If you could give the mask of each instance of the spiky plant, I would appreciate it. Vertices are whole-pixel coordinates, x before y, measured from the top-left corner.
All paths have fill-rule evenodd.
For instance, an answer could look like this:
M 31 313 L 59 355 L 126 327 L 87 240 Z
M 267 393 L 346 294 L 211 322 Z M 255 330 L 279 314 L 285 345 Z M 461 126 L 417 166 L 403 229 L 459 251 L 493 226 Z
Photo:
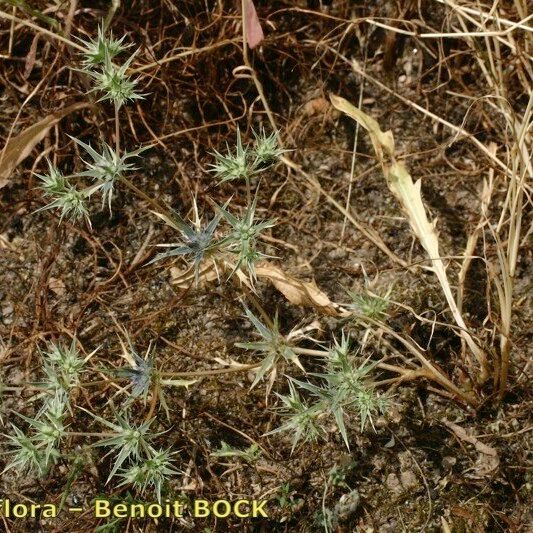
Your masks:
M 219 207 L 220 211 L 225 220 L 231 225 L 231 231 L 225 240 L 227 250 L 236 256 L 236 263 L 231 275 L 232 275 L 240 268 L 245 270 L 248 274 L 252 286 L 256 280 L 256 275 L 255 266 L 257 262 L 269 256 L 260 252 L 257 248 L 258 241 L 263 231 L 276 225 L 276 220 L 268 220 L 257 222 L 255 220 L 257 201 L 257 196 L 247 208 L 243 217 L 239 218 L 230 213 L 225 207 Z
M 263 171 L 277 161 L 287 151 L 279 147 L 278 142 L 278 136 L 276 132 L 267 135 L 263 127 L 258 134 L 252 130 L 255 140 L 254 146 L 243 144 L 242 136 L 239 128 L 237 128 L 236 141 L 235 151 L 232 151 L 228 144 L 226 144 L 226 154 L 222 154 L 216 150 L 213 154 L 215 157 L 215 164 L 210 164 L 211 170 L 219 179 L 219 184 L 229 181 L 238 180 L 246 180 L 248 183 L 252 177 L 259 172 Z
M 235 343 L 236 346 L 244 349 L 253 351 L 262 355 L 263 359 L 252 385 L 252 389 L 264 377 L 266 373 L 275 368 L 279 361 L 283 360 L 294 364 L 305 371 L 299 360 L 298 356 L 286 339 L 280 332 L 277 317 L 276 315 L 270 328 L 264 324 L 245 306 L 245 312 L 247 317 L 254 326 L 261 337 L 259 341 L 243 343 Z
M 195 273 L 196 284 L 198 284 L 199 278 L 200 268 L 205 259 L 213 256 L 216 252 L 220 250 L 224 241 L 215 239 L 215 232 L 219 224 L 222 217 L 222 212 L 217 213 L 207 225 L 202 225 L 197 213 L 198 211 L 195 203 L 195 209 L 196 219 L 193 224 L 188 224 L 179 214 L 175 212 L 170 216 L 159 213 L 154 213 L 168 225 L 181 234 L 182 238 L 181 242 L 157 245 L 170 250 L 158 254 L 147 264 L 150 264 L 171 257 L 183 257 L 190 260 Z
M 7 465 L 4 471 L 14 469 L 20 473 L 30 472 L 44 477 L 60 456 L 59 446 L 65 435 L 66 429 L 63 422 L 66 412 L 66 401 L 63 393 L 58 393 L 54 398 L 46 403 L 46 408 L 41 410 L 35 418 L 31 418 L 16 412 L 14 413 L 28 424 L 31 433 L 26 434 L 12 423 L 13 435 L 6 435 L 10 449 L 7 454 L 12 456 L 12 460 Z
M 20 429 L 15 424 L 10 425 L 14 434 L 4 434 L 7 439 L 6 444 L 8 447 L 7 456 L 11 456 L 11 460 L 7 463 L 2 473 L 4 473 L 10 470 L 14 470 L 20 474 L 35 473 L 42 477 L 48 472 L 50 466 L 44 455 L 43 451 L 38 449 L 32 438 L 28 436 Z
M 62 173 L 47 157 L 47 162 L 49 170 L 47 174 L 35 174 L 41 181 L 40 187 L 45 196 L 56 196 L 64 193 L 69 188 L 68 178 L 62 174 Z
M 128 366 L 119 369 L 116 373 L 119 376 L 128 379 L 132 386 L 131 394 L 133 398 L 141 397 L 146 401 L 151 388 L 155 370 L 154 366 L 152 348 L 150 344 L 143 358 L 133 345 L 128 335 L 126 335 L 127 347 L 122 339 L 119 339 L 122 349 L 122 357 L 127 361 Z
M 158 450 L 152 449 L 149 457 L 138 462 L 123 470 L 121 474 L 123 481 L 119 486 L 128 485 L 132 485 L 142 494 L 146 493 L 147 489 L 152 488 L 156 496 L 158 501 L 161 501 L 163 488 L 173 476 L 180 474 L 180 471 L 173 466 L 171 458 L 174 454 L 167 450 Z
M 59 343 L 49 343 L 46 350 L 39 350 L 43 361 L 43 369 L 47 379 L 39 385 L 51 391 L 55 394 L 61 392 L 68 393 L 71 389 L 79 384 L 79 377 L 85 366 L 86 360 L 80 356 L 77 346 L 77 340 L 74 338 L 69 346 Z
M 134 53 L 120 66 L 116 65 L 109 56 L 109 54 L 105 54 L 103 62 L 98 68 L 85 70 L 93 80 L 95 86 L 90 90 L 100 93 L 101 95 L 98 101 L 111 101 L 117 110 L 126 103 L 139 99 L 143 99 L 144 95 L 135 90 L 139 79 L 132 79 L 127 73 L 136 54 Z
M 219 184 L 229 181 L 245 179 L 248 182 L 256 170 L 253 156 L 249 146 L 243 144 L 241 133 L 239 128 L 237 128 L 237 135 L 235 152 L 231 150 L 228 144 L 226 144 L 227 152 L 225 155 L 217 151 L 214 152 L 215 160 L 215 164 L 211 164 L 211 170 L 219 179 Z
M 252 152 L 255 159 L 254 163 L 254 167 L 259 170 L 264 170 L 278 161 L 281 156 L 289 151 L 279 147 L 277 131 L 267 135 L 263 127 L 259 133 L 253 131 L 255 142 Z
M 114 416 L 115 422 L 111 422 L 91 413 L 92 416 L 103 425 L 110 429 L 113 435 L 105 438 L 95 443 L 94 446 L 99 447 L 109 447 L 110 451 L 103 457 L 114 454 L 115 458 L 114 463 L 108 478 L 108 483 L 126 461 L 133 462 L 138 461 L 143 457 L 148 456 L 152 453 L 152 441 L 163 433 L 153 433 L 151 429 L 154 419 L 147 420 L 140 424 L 133 424 L 130 420 L 129 412 L 127 410 L 122 413 L 115 412 Z
M 65 219 L 74 222 L 85 219 L 88 225 L 91 225 L 87 204 L 87 200 L 90 195 L 90 190 L 79 190 L 69 182 L 67 178 L 54 166 L 49 161 L 49 174 L 37 175 L 42 182 L 40 186 L 46 196 L 52 198 L 51 202 L 35 211 L 39 212 L 47 210 L 56 209 L 60 210 L 60 223 Z
M 74 177 L 89 177 L 95 182 L 93 186 L 89 188 L 88 194 L 92 194 L 98 190 L 102 197 L 102 208 L 107 202 L 110 213 L 115 185 L 127 173 L 138 169 L 128 160 L 137 157 L 147 148 L 143 148 L 130 152 L 126 151 L 121 155 L 107 143 L 103 142 L 101 152 L 97 151 L 88 144 L 72 136 L 71 139 L 84 149 L 87 154 L 91 157 L 92 161 L 81 160 L 87 165 L 85 170 L 74 175 Z
M 119 369 L 116 373 L 119 376 L 128 379 L 132 385 L 131 395 L 129 403 L 139 397 L 143 399 L 145 403 L 150 393 L 156 394 L 160 406 L 164 408 L 168 419 L 170 419 L 170 412 L 165 397 L 165 387 L 188 387 L 198 380 L 172 379 L 172 373 L 166 375 L 154 366 L 154 355 L 149 345 L 144 357 L 139 356 L 128 335 L 127 338 L 128 348 L 120 338 L 120 340 L 123 351 L 122 357 L 128 362 L 129 367 Z
M 325 434 L 317 420 L 324 421 L 326 417 L 332 416 L 348 449 L 349 440 L 344 416 L 358 416 L 360 423 L 360 431 L 364 431 L 368 421 L 373 427 L 373 416 L 385 411 L 389 403 L 387 398 L 377 393 L 369 376 L 375 365 L 370 364 L 366 361 L 359 362 L 351 351 L 349 338 L 343 334 L 340 343 L 336 339 L 333 347 L 326 354 L 326 365 L 324 373 L 309 373 L 310 377 L 318 378 L 319 383 L 304 382 L 293 378 L 289 378 L 290 396 L 281 397 L 284 404 L 283 410 L 289 421 L 275 431 L 292 431 L 297 438 L 293 443 L 293 448 L 300 437 L 306 440 Z M 309 405 L 301 400 L 295 387 L 312 394 L 316 401 Z
M 90 70 L 96 66 L 104 64 L 107 57 L 111 60 L 131 46 L 122 44 L 126 35 L 119 39 L 114 39 L 112 34 L 106 37 L 103 23 L 98 25 L 97 36 L 95 39 L 87 40 L 77 38 L 85 49 L 82 53 L 83 58 L 82 62 L 85 69 Z
M 347 293 L 351 300 L 347 307 L 352 310 L 356 316 L 361 316 L 377 319 L 382 319 L 386 316 L 388 308 L 390 304 L 389 298 L 391 290 L 390 288 L 384 296 L 380 296 L 372 294 L 367 291 L 363 292 L 347 291 Z
M 326 432 L 320 420 L 324 415 L 323 406 L 318 402 L 310 406 L 300 395 L 292 379 L 288 379 L 289 394 L 285 395 L 277 393 L 276 394 L 283 404 L 275 410 L 280 412 L 285 421 L 282 425 L 266 434 L 267 435 L 286 432 L 292 435 L 292 443 L 291 454 L 299 441 L 308 442 L 315 442 L 320 438 L 325 438 Z

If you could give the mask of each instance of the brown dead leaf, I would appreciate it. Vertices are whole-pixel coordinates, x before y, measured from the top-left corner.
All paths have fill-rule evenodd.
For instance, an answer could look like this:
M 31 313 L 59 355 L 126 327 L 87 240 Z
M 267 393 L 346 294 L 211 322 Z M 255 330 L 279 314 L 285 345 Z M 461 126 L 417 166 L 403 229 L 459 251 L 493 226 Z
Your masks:
M 327 295 L 318 288 L 315 282 L 304 282 L 290 276 L 283 272 L 280 268 L 268 263 L 262 263 L 261 266 L 256 267 L 256 274 L 258 278 L 260 277 L 269 279 L 278 290 L 293 304 L 305 307 L 313 307 L 323 313 L 329 315 L 338 315 L 339 313 Z
M 267 279 L 293 304 L 305 307 L 312 307 L 327 315 L 336 316 L 340 314 L 327 295 L 319 289 L 314 281 L 301 281 L 287 274 L 277 266 L 264 262 L 256 267 L 255 272 L 257 277 Z M 214 264 L 208 265 L 201 270 L 198 276 L 199 283 L 207 283 L 222 278 L 226 272 L 231 272 L 236 266 L 230 262 L 220 261 L 215 269 Z M 176 267 L 171 267 L 170 272 L 172 284 L 182 288 L 189 288 L 195 281 L 194 271 L 190 269 L 182 270 Z M 236 274 L 241 282 L 251 288 L 247 276 L 238 268 Z
M 27 157 L 38 143 L 43 140 L 50 128 L 57 124 L 62 118 L 76 111 L 94 105 L 86 102 L 79 102 L 66 107 L 58 111 L 47 116 L 40 121 L 27 128 L 18 135 L 10 139 L 0 154 L 0 189 L 6 185 L 11 174 L 15 167 Z
M 196 278 L 194 270 L 189 268 L 183 270 L 176 267 L 171 267 L 170 270 L 171 280 L 172 284 L 184 289 L 194 285 Z M 199 272 L 198 279 L 199 284 L 202 285 L 205 283 L 213 281 L 219 278 L 219 275 L 213 263 L 208 265 Z
M 288 275 L 280 268 L 267 262 L 263 262 L 255 268 L 257 278 L 267 279 L 293 304 L 305 307 L 312 307 L 326 315 L 336 316 L 341 313 L 325 293 L 319 289 L 315 282 L 305 282 Z M 224 274 L 232 271 L 236 266 L 232 263 L 225 260 L 205 266 L 199 273 L 198 278 L 200 284 L 214 281 L 218 279 L 224 279 Z M 195 272 L 191 269 L 182 270 L 176 267 L 171 267 L 170 271 L 173 284 L 181 288 L 187 288 L 195 283 Z M 247 275 L 238 268 L 235 273 L 240 282 L 252 289 Z
M 394 155 L 394 139 L 391 131 L 382 132 L 377 121 L 353 105 L 345 99 L 336 95 L 330 94 L 330 100 L 333 106 L 340 111 L 346 114 L 359 123 L 363 128 L 369 132 L 374 149 L 381 162 L 384 162 L 383 151 L 390 157 Z
M 459 439 L 474 445 L 475 448 L 480 454 L 476 462 L 475 472 L 477 477 L 486 475 L 498 468 L 499 464 L 499 457 L 496 449 L 483 443 L 473 435 L 471 435 L 463 428 L 451 422 L 443 421 L 443 422 Z
M 486 445 L 480 441 L 473 435 L 469 435 L 465 429 L 451 422 L 447 421 L 443 421 L 444 424 L 453 431 L 458 438 L 475 446 L 476 450 L 487 455 L 493 456 L 497 456 L 497 450 L 494 448 Z
M 35 63 L 37 47 L 39 38 L 38 32 L 34 37 L 25 61 L 25 68 L 24 72 L 23 77 L 26 81 L 28 79 L 33 69 Z
M 64 283 L 61 279 L 52 277 L 50 277 L 49 280 L 48 286 L 50 290 L 58 296 L 60 297 L 64 296 L 66 292 L 66 288 Z

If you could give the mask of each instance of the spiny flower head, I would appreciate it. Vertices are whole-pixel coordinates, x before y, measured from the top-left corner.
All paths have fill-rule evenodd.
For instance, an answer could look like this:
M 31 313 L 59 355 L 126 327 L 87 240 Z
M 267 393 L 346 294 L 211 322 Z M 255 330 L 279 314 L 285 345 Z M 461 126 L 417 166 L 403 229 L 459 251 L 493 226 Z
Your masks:
M 327 355 L 325 372 L 309 374 L 324 380 L 319 384 L 305 382 L 293 381 L 302 388 L 312 393 L 318 400 L 324 410 L 332 414 L 348 449 L 349 447 L 348 435 L 345 423 L 345 415 L 352 413 L 359 416 L 362 432 L 368 420 L 372 424 L 372 416 L 383 411 L 387 404 L 387 399 L 376 392 L 374 386 L 367 376 L 375 368 L 375 364 L 368 363 L 368 359 L 362 362 L 358 362 L 349 347 L 349 339 L 343 335 L 340 343 L 335 340 L 335 345 Z
M 173 467 L 171 459 L 172 453 L 167 450 L 158 450 L 152 449 L 150 456 L 124 470 L 121 475 L 124 480 L 120 485 L 132 484 L 138 490 L 143 494 L 151 486 L 154 490 L 158 501 L 161 501 L 161 496 L 163 487 L 170 477 L 181 473 Z
M 245 312 L 247 317 L 254 326 L 261 337 L 259 341 L 244 343 L 236 343 L 236 346 L 247 350 L 251 350 L 262 354 L 264 358 L 254 380 L 252 388 L 258 383 L 269 370 L 273 369 L 280 359 L 296 364 L 300 369 L 304 370 L 297 355 L 284 337 L 279 331 L 277 317 L 273 320 L 272 327 L 268 327 L 264 324 L 245 306 Z
M 151 443 L 154 438 L 158 437 L 162 433 L 151 433 L 150 427 L 154 421 L 153 418 L 138 425 L 130 423 L 129 412 L 126 410 L 123 414 L 115 413 L 116 424 L 93 414 L 92 416 L 104 425 L 111 429 L 114 435 L 97 442 L 95 446 L 103 446 L 112 448 L 107 455 L 115 452 L 116 456 L 114 464 L 108 479 L 108 481 L 113 477 L 126 460 L 131 460 L 138 461 L 145 454 L 151 453 Z
M 68 180 L 54 164 L 47 158 L 47 163 L 50 171 L 46 174 L 36 174 L 41 181 L 40 187 L 46 196 L 51 196 L 64 193 L 69 188 Z
M 79 376 L 85 365 L 85 360 L 79 356 L 79 352 L 76 346 L 76 339 L 73 339 L 70 346 L 50 343 L 48 347 L 47 351 L 41 351 L 41 356 L 43 359 L 43 366 L 47 381 L 43 384 L 45 387 L 54 391 L 54 393 L 62 391 L 67 392 L 73 387 L 79 384 Z
M 95 85 L 92 91 L 97 91 L 104 94 L 97 101 L 112 101 L 116 108 L 120 108 L 123 104 L 136 99 L 144 99 L 143 95 L 135 91 L 138 79 L 133 80 L 127 75 L 127 71 L 135 55 L 133 53 L 123 65 L 119 66 L 115 65 L 108 56 L 105 57 L 103 65 L 97 70 L 89 70 L 88 74 L 93 78 Z
M 82 219 L 86 220 L 89 226 L 91 226 L 87 204 L 87 199 L 90 194 L 86 189 L 81 191 L 66 182 L 64 190 L 57 192 L 49 192 L 49 195 L 55 198 L 53 201 L 39 209 L 36 212 L 53 209 L 60 209 L 60 224 L 64 218 L 72 222 L 76 222 Z
M 292 380 L 293 379 L 289 379 L 289 395 L 276 394 L 282 402 L 282 406 L 277 408 L 286 420 L 284 424 L 268 433 L 267 435 L 283 432 L 289 432 L 292 436 L 292 453 L 300 439 L 304 442 L 315 442 L 321 437 L 325 436 L 326 432 L 322 426 L 318 422 L 320 416 L 323 414 L 322 407 L 319 403 L 309 406 L 301 397 Z
M 386 315 L 387 309 L 389 306 L 389 297 L 392 290 L 392 286 L 383 297 L 371 294 L 367 292 L 362 293 L 353 291 L 346 291 L 352 302 L 347 305 L 357 315 L 377 319 L 383 319 Z
M 208 224 L 202 226 L 197 213 L 196 204 L 195 205 L 196 220 L 194 224 L 189 224 L 177 213 L 173 213 L 171 217 L 158 213 L 154 213 L 171 227 L 178 231 L 182 237 L 182 242 L 158 245 L 161 247 L 170 248 L 168 251 L 157 254 L 148 264 L 170 257 L 182 256 L 191 258 L 195 273 L 196 283 L 198 283 L 200 266 L 204 259 L 218 250 L 222 243 L 214 239 L 214 234 L 222 217 L 222 213 L 218 213 Z
M 49 170 L 48 174 L 36 174 L 41 181 L 39 188 L 43 191 L 45 196 L 52 198 L 51 202 L 35 211 L 36 212 L 53 209 L 60 209 L 60 222 L 65 219 L 75 222 L 83 218 L 85 218 L 90 227 L 89 213 L 87 206 L 87 199 L 90 195 L 90 191 L 86 190 L 81 191 L 69 183 L 68 177 L 64 176 L 59 169 L 47 159 Z
M 105 32 L 103 24 L 98 25 L 98 34 L 96 38 L 88 41 L 78 38 L 78 39 L 86 49 L 82 52 L 83 58 L 83 63 L 86 68 L 90 68 L 104 63 L 106 57 L 112 59 L 127 49 L 130 45 L 123 45 L 123 43 L 125 36 L 117 40 L 113 38 L 112 34 L 108 37 L 105 36 Z
M 36 473 L 40 476 L 44 476 L 49 469 L 49 465 L 46 461 L 42 450 L 38 449 L 31 438 L 25 435 L 23 431 L 13 424 L 12 425 L 13 435 L 5 435 L 9 441 L 7 443 L 10 448 L 7 454 L 12 456 L 11 460 L 6 466 L 3 473 L 9 470 L 16 470 L 19 474 L 32 473 Z
M 140 156 L 138 155 L 147 148 L 143 148 L 130 152 L 126 152 L 122 155 L 118 154 L 110 145 L 104 142 L 102 144 L 102 151 L 98 152 L 88 144 L 76 138 L 70 137 L 87 152 L 93 161 L 83 161 L 88 169 L 75 175 L 81 177 L 89 177 L 97 182 L 94 186 L 89 189 L 89 194 L 100 191 L 102 198 L 102 206 L 107 202 L 109 210 L 111 211 L 111 204 L 116 182 L 126 173 L 138 169 L 132 163 L 127 160 Z
M 155 374 L 156 374 L 151 355 L 151 346 L 148 347 L 144 358 L 140 356 L 133 346 L 129 337 L 127 337 L 128 347 L 120 340 L 123 352 L 122 357 L 129 363 L 129 368 L 122 368 L 117 371 L 117 375 L 129 379 L 133 386 L 131 394 L 133 398 L 142 397 L 146 400 Z
M 263 127 L 259 133 L 253 132 L 255 139 L 255 144 L 253 148 L 253 154 L 256 160 L 255 166 L 263 170 L 277 161 L 282 155 L 289 151 L 279 147 L 278 140 L 278 136 L 276 131 L 269 135 L 267 135 Z
M 66 428 L 62 422 L 65 415 L 65 404 L 63 395 L 58 395 L 48 401 L 34 419 L 15 412 L 14 413 L 30 425 L 31 435 L 26 435 L 13 424 L 14 435 L 8 436 L 12 447 L 13 460 L 6 468 L 6 470 L 14 468 L 22 472 L 31 471 L 36 472 L 40 475 L 44 475 L 59 457 L 59 445 L 65 434 Z
M 275 220 L 267 220 L 259 222 L 255 222 L 255 213 L 257 202 L 257 196 L 246 210 L 244 217 L 238 218 L 233 215 L 223 207 L 219 208 L 222 215 L 228 222 L 231 226 L 232 230 L 230 234 L 225 240 L 229 251 L 237 255 L 237 263 L 233 272 L 234 272 L 243 265 L 249 273 L 252 284 L 256 280 L 255 268 L 255 264 L 260 260 L 268 256 L 258 251 L 256 247 L 258 239 L 263 231 L 275 225 Z
M 267 168 L 277 161 L 287 150 L 279 148 L 278 141 L 278 136 L 276 131 L 268 136 L 262 128 L 259 134 L 253 131 L 255 142 L 253 148 L 248 145 L 243 145 L 242 137 L 238 127 L 235 151 L 231 150 L 228 144 L 226 144 L 227 150 L 225 155 L 217 151 L 214 152 L 215 160 L 215 164 L 211 164 L 211 171 L 215 173 L 220 179 L 219 183 L 223 183 L 227 181 L 242 179 L 249 181 L 253 175 Z
M 220 179 L 219 184 L 228 181 L 243 179 L 249 180 L 252 175 L 255 171 L 255 165 L 248 146 L 244 146 L 239 128 L 237 128 L 237 135 L 236 148 L 233 153 L 227 144 L 227 154 L 224 155 L 215 150 L 214 154 L 216 163 L 209 165 L 212 167 L 211 171 L 215 173 Z

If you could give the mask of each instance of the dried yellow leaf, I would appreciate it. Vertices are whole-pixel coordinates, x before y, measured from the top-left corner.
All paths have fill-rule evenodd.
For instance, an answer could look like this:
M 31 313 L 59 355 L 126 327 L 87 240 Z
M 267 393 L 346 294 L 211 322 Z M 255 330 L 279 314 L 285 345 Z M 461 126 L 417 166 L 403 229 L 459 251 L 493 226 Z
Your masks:
M 80 102 L 69 106 L 47 116 L 43 119 L 35 124 L 31 125 L 15 137 L 11 138 L 0 154 L 0 189 L 8 183 L 8 179 L 16 166 L 29 156 L 34 147 L 43 140 L 49 130 L 55 125 L 64 117 L 75 111 L 91 106 L 92 104 L 85 102 Z

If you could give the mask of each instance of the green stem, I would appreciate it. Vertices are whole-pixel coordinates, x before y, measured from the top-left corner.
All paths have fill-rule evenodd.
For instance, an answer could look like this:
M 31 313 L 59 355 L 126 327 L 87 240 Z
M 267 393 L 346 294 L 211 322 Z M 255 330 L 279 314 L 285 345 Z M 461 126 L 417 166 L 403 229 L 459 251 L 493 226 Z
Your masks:
M 116 433 L 110 432 L 65 432 L 64 434 L 65 436 L 78 437 L 113 437 L 117 435 Z
M 249 208 L 252 204 L 252 199 L 251 186 L 250 179 L 248 178 L 246 178 L 246 184 L 247 204 Z
M 114 109 L 115 107 L 115 137 L 116 153 L 118 157 L 120 150 L 120 138 L 119 117 L 119 106 L 115 104 Z

